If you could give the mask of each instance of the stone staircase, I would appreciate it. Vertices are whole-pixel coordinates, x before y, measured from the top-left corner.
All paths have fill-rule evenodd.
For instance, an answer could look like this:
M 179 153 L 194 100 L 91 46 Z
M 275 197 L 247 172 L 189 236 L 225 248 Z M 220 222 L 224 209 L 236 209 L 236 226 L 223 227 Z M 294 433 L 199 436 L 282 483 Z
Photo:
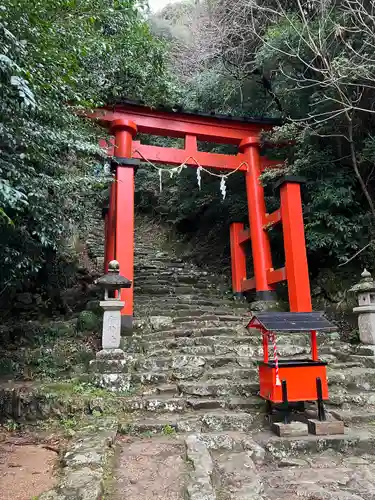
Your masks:
M 320 335 L 319 340 L 321 358 L 329 362 L 330 400 L 328 404 L 329 418 L 342 420 L 350 426 L 344 436 L 293 438 L 277 438 L 270 433 L 265 418 L 265 405 L 258 395 L 259 388 L 257 362 L 262 355 L 260 334 L 246 329 L 251 314 L 247 303 L 234 301 L 229 292 L 229 286 L 220 274 L 213 275 L 177 257 L 173 252 L 165 251 L 162 244 L 155 244 L 153 235 L 142 232 L 136 238 L 135 299 L 136 332 L 123 346 L 133 365 L 132 381 L 136 389 L 135 395 L 123 398 L 123 408 L 130 414 L 120 427 L 124 433 L 150 435 L 176 431 L 178 436 L 184 436 L 187 460 L 192 466 L 186 496 L 193 500 L 262 500 L 307 498 L 318 500 L 342 499 L 351 500 L 375 500 L 372 482 L 359 478 L 363 494 L 343 483 L 342 475 L 355 472 L 356 464 L 349 468 L 347 455 L 366 455 L 365 468 L 375 467 L 372 450 L 375 439 L 372 423 L 375 419 L 375 356 L 371 349 L 349 345 L 340 341 L 338 334 Z M 305 358 L 310 349 L 307 335 L 278 335 L 278 351 L 280 356 L 290 358 Z M 330 453 L 330 475 L 326 472 L 328 488 L 314 486 L 317 471 L 314 463 L 324 463 L 324 456 Z M 272 471 L 284 467 L 301 468 L 298 473 L 277 472 L 276 479 L 272 480 Z M 314 416 L 316 409 L 313 402 L 306 411 L 309 416 Z
M 245 328 L 251 316 L 247 302 L 234 301 L 230 293 L 228 283 L 219 275 L 213 275 L 179 258 L 172 252 L 165 252 L 162 245 L 155 245 L 150 234 L 141 233 L 136 240 L 135 281 L 135 316 L 136 332 L 124 347 L 134 364 L 132 379 L 134 384 L 140 386 L 139 394 L 128 399 L 127 411 L 138 411 L 174 413 L 209 411 L 239 415 L 250 422 L 254 421 L 254 414 L 263 410 L 264 405 L 258 396 L 259 387 L 257 363 L 262 357 L 261 337 L 256 330 L 250 332 Z M 340 341 L 337 333 L 320 335 L 319 341 L 321 358 L 329 362 L 329 376 L 332 408 L 352 403 L 360 404 L 361 397 L 367 406 L 375 395 L 375 369 L 370 366 L 374 358 L 362 347 L 362 351 Z M 301 334 L 295 335 L 279 334 L 277 344 L 279 356 L 291 359 L 305 358 L 310 352 L 308 335 Z M 371 383 L 371 369 L 374 376 Z

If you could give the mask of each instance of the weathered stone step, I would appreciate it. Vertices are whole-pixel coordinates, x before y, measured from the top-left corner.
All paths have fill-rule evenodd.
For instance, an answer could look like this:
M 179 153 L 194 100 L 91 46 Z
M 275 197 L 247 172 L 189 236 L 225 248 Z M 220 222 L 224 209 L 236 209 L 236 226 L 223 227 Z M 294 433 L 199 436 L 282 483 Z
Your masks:
M 127 397 L 122 399 L 122 409 L 126 412 L 136 412 L 140 411 L 153 413 L 155 412 L 182 413 L 190 410 L 193 412 L 201 410 L 211 410 L 218 409 L 237 410 L 252 411 L 256 409 L 264 411 L 265 407 L 264 402 L 260 397 L 249 397 L 245 398 L 237 397 L 208 397 L 204 398 L 184 397 L 170 397 L 163 395 L 156 396 L 144 396 L 146 397 L 137 396 Z
M 248 332 L 241 322 L 238 324 L 232 322 L 227 324 L 224 322 L 211 320 L 207 322 L 208 324 L 203 323 L 199 324 L 195 321 L 188 321 L 167 325 L 160 331 L 164 332 L 173 331 L 174 336 L 209 336 L 225 334 L 248 335 Z
M 206 337 L 215 338 L 215 342 L 218 336 L 225 336 L 241 338 L 246 338 L 252 344 L 261 344 L 261 335 L 256 331 L 245 329 L 246 320 L 242 324 L 236 325 L 232 322 L 221 326 L 213 325 L 208 325 L 202 326 L 195 323 L 180 323 L 164 325 L 162 329 L 155 332 L 142 334 L 142 338 L 146 341 L 152 341 L 163 340 L 169 337 L 171 339 L 174 337 L 190 337 L 195 338 Z M 309 337 L 303 333 L 290 335 L 288 332 L 282 332 L 277 337 L 277 345 L 281 344 L 309 346 L 310 342 Z M 320 348 L 322 354 L 334 353 L 337 355 L 340 351 L 329 346 L 333 342 L 328 338 L 322 338 L 318 340 Z
M 243 336 L 238 337 L 236 336 L 224 336 L 202 337 L 180 337 L 174 338 L 147 342 L 145 345 L 146 352 L 164 348 L 169 350 L 183 347 L 202 346 L 208 346 L 223 345 L 225 346 L 243 344 L 253 344 L 253 342 L 249 342 L 250 338 Z
M 323 335 L 322 339 L 326 342 L 320 342 L 319 353 L 321 355 L 332 355 L 343 361 L 347 361 L 352 354 L 353 347 L 345 343 L 338 341 L 332 339 L 332 335 Z
M 221 351 L 219 345 L 212 348 L 209 346 L 199 346 L 202 348 L 208 348 L 205 351 L 201 350 L 199 355 L 195 350 L 184 353 L 172 350 L 160 350 L 160 355 L 150 356 L 140 356 L 135 364 L 135 368 L 139 371 L 156 371 L 160 369 L 167 370 L 167 369 L 184 370 L 188 368 L 192 370 L 199 368 L 198 371 L 202 371 L 208 367 L 213 367 L 224 366 L 230 364 L 236 364 L 242 367 L 247 367 L 254 366 L 259 361 L 263 359 L 262 347 L 254 347 L 239 344 L 232 347 L 224 347 Z M 307 349 L 303 347 L 293 346 L 280 347 L 279 352 L 287 353 L 289 359 L 305 359 Z M 213 354 L 213 349 L 216 354 Z
M 180 337 L 168 339 L 150 341 L 145 344 L 146 352 L 164 348 L 169 350 L 186 347 L 201 346 L 209 346 L 221 348 L 222 347 L 231 350 L 236 346 L 243 344 L 256 347 L 260 347 L 261 343 L 261 338 L 253 335 L 249 336 L 243 335 L 238 336 L 234 335 L 222 335 L 218 336 L 196 337 Z M 292 344 L 295 346 L 308 346 L 309 344 L 305 335 L 297 336 L 297 335 L 292 338 L 286 336 L 281 338 L 278 343 L 279 347 Z
M 241 323 L 245 321 L 242 314 L 234 314 L 229 310 L 219 310 L 211 309 L 206 308 L 206 310 L 185 310 L 177 311 L 175 316 L 172 321 L 177 324 L 182 323 L 194 321 L 215 321 L 232 322 Z
M 208 297 L 212 296 L 217 297 L 217 293 L 216 289 L 217 288 L 197 285 L 194 287 L 174 285 L 150 285 L 146 286 L 140 285 L 135 284 L 134 289 L 135 296 L 139 295 L 154 296 L 178 296 L 184 294 L 194 294 L 202 296 Z
M 375 355 L 375 346 L 373 345 L 367 345 L 359 344 L 361 345 L 357 345 L 354 349 L 354 354 L 356 354 L 362 356 L 367 356 L 374 357 Z
M 365 391 L 365 392 L 354 389 L 353 390 L 349 390 L 345 388 L 338 385 L 334 385 L 329 383 L 329 404 L 333 406 L 340 406 L 348 404 L 352 406 L 365 407 L 375 407 L 375 391 Z
M 229 410 L 237 410 L 252 411 L 255 409 L 261 409 L 264 413 L 265 409 L 265 404 L 263 400 L 257 396 L 252 397 L 248 397 L 244 398 L 238 397 L 232 397 L 227 399 L 215 398 L 191 398 L 187 400 L 188 408 L 195 410 L 204 409 L 221 408 L 225 408 Z
M 175 357 L 176 356 L 180 356 L 187 355 L 206 358 L 208 356 L 226 356 L 247 357 L 255 361 L 262 359 L 263 352 L 261 347 L 253 346 L 246 344 L 220 345 L 216 344 L 212 346 L 207 345 L 184 347 L 172 350 Z M 280 343 L 277 350 L 279 356 L 284 358 L 293 359 L 306 357 L 309 352 L 309 347 L 284 345 Z M 153 359 L 161 357 L 165 357 L 171 354 L 171 349 L 159 349 L 157 350 L 148 352 L 147 355 L 149 359 Z
M 243 330 L 242 334 L 246 335 L 247 331 L 243 329 L 246 325 L 246 319 L 244 320 L 241 316 L 237 317 L 231 317 L 223 315 L 212 315 L 211 317 L 207 316 L 187 317 L 179 318 L 175 318 L 171 326 L 164 329 L 185 329 L 208 328 L 234 328 L 238 331 Z
M 190 266 L 189 264 L 182 262 L 178 262 L 178 265 L 183 265 L 184 269 L 179 271 L 179 273 L 187 275 L 209 276 L 213 275 L 207 272 L 208 271 L 203 271 L 194 266 Z M 139 275 L 146 275 L 146 276 L 150 274 L 146 266 L 154 265 L 152 257 L 151 256 L 151 260 L 143 259 L 144 264 L 142 267 L 142 261 L 139 259 L 135 259 L 135 264 L 139 269 Z M 165 269 L 156 269 L 155 275 L 167 275 L 171 273 L 170 267 Z M 217 281 L 217 276 L 216 279 Z
M 328 368 L 334 370 L 339 370 L 344 371 L 351 368 L 362 367 L 364 366 L 360 362 L 352 361 L 348 361 L 344 362 L 340 361 L 335 361 L 337 362 L 331 363 L 329 364 Z
M 156 286 L 165 284 L 166 285 L 174 285 L 179 284 L 184 286 L 189 285 L 195 287 L 204 288 L 204 286 L 213 287 L 211 286 L 217 287 L 217 282 L 214 278 L 206 277 L 208 276 L 203 277 L 198 274 L 191 274 L 171 273 L 167 275 L 160 273 L 153 275 L 147 274 L 149 275 L 136 274 L 136 283 L 143 286 Z
M 345 453 L 345 442 L 339 452 L 332 449 L 324 450 L 314 457 L 302 453 L 295 457 L 288 457 L 277 460 L 279 467 L 263 467 L 259 472 L 253 469 L 246 470 L 242 465 L 245 459 L 245 453 L 242 464 L 239 460 L 236 469 L 237 475 L 245 479 L 245 483 L 253 476 L 253 484 L 259 484 L 263 495 L 255 497 L 270 500 L 299 500 L 303 498 L 313 500 L 374 500 L 374 484 L 368 471 L 374 468 L 374 458 L 366 454 L 363 458 L 354 456 L 349 446 L 349 454 Z M 243 491 L 235 491 L 235 496 L 230 498 L 251 498 L 251 496 L 241 495 Z M 228 461 L 224 463 L 230 471 L 228 464 L 230 457 L 228 453 L 223 459 Z M 231 486 L 229 490 L 232 494 L 233 490 Z M 254 491 L 254 488 L 248 492 Z
M 363 409 L 353 406 L 349 406 L 351 407 L 345 409 L 337 408 L 331 410 L 330 412 L 335 419 L 343 421 L 347 425 L 359 424 L 368 423 L 375 423 L 375 407 L 367 407 Z
M 186 371 L 181 370 L 177 371 L 168 370 L 156 372 L 145 372 L 133 375 L 132 380 L 136 383 L 141 383 L 146 386 L 142 393 L 143 395 L 158 394 L 166 394 L 164 393 L 179 395 L 180 391 L 178 387 L 178 381 L 187 381 L 208 382 L 218 380 L 225 380 L 232 381 L 234 385 L 238 382 L 258 382 L 259 378 L 257 366 L 249 367 L 242 367 L 229 365 L 229 366 L 222 368 L 208 369 L 200 372 L 193 370 L 188 366 Z M 150 388 L 146 387 L 150 384 Z
M 175 273 L 171 268 L 167 267 L 163 269 L 161 268 L 156 268 L 154 263 L 152 260 L 147 263 L 147 260 L 142 267 L 142 262 L 136 262 L 135 265 L 137 272 L 137 276 L 147 277 L 151 275 L 160 276 L 180 275 L 185 276 L 200 276 L 204 277 L 211 276 L 207 272 L 199 270 L 194 267 L 190 267 L 182 262 L 176 263 L 179 265 L 183 264 L 183 269 L 179 269 Z M 148 265 L 150 267 L 144 267 Z
M 176 397 L 180 395 L 179 392 L 178 387 L 176 383 L 170 383 L 166 382 L 168 383 L 159 384 L 155 386 L 150 386 L 149 388 L 145 388 L 140 395 L 145 396 L 158 395 L 162 395 L 172 397 Z
M 192 316 L 172 317 L 170 310 L 163 313 L 169 315 L 163 316 L 158 316 L 150 314 L 148 320 L 151 326 L 154 331 L 162 331 L 184 329 L 211 328 L 226 327 L 240 329 L 248 322 L 248 319 L 241 316 L 235 316 L 216 314 L 209 314 L 205 313 L 200 315 Z M 141 316 L 138 313 L 137 316 Z
M 199 380 L 202 381 L 208 381 L 217 379 L 220 380 L 231 380 L 233 384 L 235 384 L 242 379 L 245 381 L 258 382 L 259 380 L 258 368 L 254 366 L 254 368 L 236 368 L 230 367 L 226 368 L 222 368 L 211 370 L 207 370 L 204 374 Z
M 346 368 L 345 371 L 328 370 L 328 378 L 330 386 L 339 385 L 346 388 L 350 390 L 365 391 L 375 391 L 375 369 L 360 367 L 355 367 L 353 368 Z
M 148 416 L 148 418 L 137 419 L 130 423 L 126 422 L 120 423 L 119 428 L 119 432 L 125 434 L 160 433 L 169 434 L 174 431 L 179 433 L 202 432 L 221 432 L 226 431 L 249 432 L 260 426 L 264 418 L 264 414 L 258 410 L 251 413 L 228 411 L 219 409 L 214 411 L 197 410 L 197 411 L 183 415 L 168 413 Z
M 135 282 L 135 292 L 137 288 L 162 287 L 169 288 L 173 289 L 177 287 L 186 287 L 190 290 L 197 289 L 204 289 L 217 288 L 215 284 L 211 281 L 203 279 L 196 278 L 196 281 L 193 281 L 193 278 L 188 279 L 181 279 L 176 277 L 169 279 L 162 279 L 158 278 L 152 279 L 140 279 L 136 277 Z
M 133 379 L 135 383 L 150 384 L 164 383 L 171 380 L 192 380 L 211 378 L 220 378 L 218 374 L 222 373 L 229 379 L 235 376 L 241 378 L 252 377 L 253 380 L 258 380 L 258 362 L 262 360 L 262 356 L 259 351 L 257 356 L 239 356 L 232 353 L 225 355 L 218 356 L 212 355 L 198 356 L 182 355 L 170 356 L 162 358 L 148 358 L 143 360 L 138 360 L 136 367 L 142 371 L 133 373 Z M 300 356 L 296 356 L 292 359 L 300 359 Z M 334 364 L 332 369 L 335 369 Z
M 259 384 L 255 382 L 245 381 L 239 381 L 233 384 L 233 382 L 225 379 L 219 379 L 217 380 L 209 380 L 202 382 L 179 382 L 178 387 L 181 394 L 186 395 L 200 397 L 205 397 L 209 396 L 214 397 L 219 396 L 238 396 L 245 397 L 257 395 L 259 391 Z
M 245 336 L 248 333 L 242 327 L 246 322 L 248 320 L 244 320 L 240 317 L 238 318 L 216 315 L 205 315 L 189 317 L 174 318 L 170 316 L 159 316 L 150 314 L 148 317 L 139 313 L 135 315 L 138 322 L 137 326 L 144 330 L 151 330 L 154 332 L 163 332 L 175 330 L 193 330 L 205 328 L 234 328 L 238 331 L 242 329 Z M 167 314 L 171 314 L 168 310 Z
M 272 498 L 263 496 L 264 490 L 263 484 L 260 478 L 260 472 L 256 467 L 249 451 L 231 451 L 221 451 L 217 453 L 213 452 L 212 457 L 214 461 L 214 467 L 212 476 L 217 490 L 221 493 L 219 497 L 232 500 L 236 499 L 265 499 L 270 500 Z M 263 449 L 261 457 L 265 454 Z M 289 496 L 288 500 L 292 500 Z
M 190 293 L 181 294 L 176 297 L 158 297 L 154 296 L 146 297 L 141 295 L 136 297 L 137 301 L 140 303 L 146 302 L 158 304 L 163 304 L 171 306 L 174 306 L 178 304 L 185 304 L 188 306 L 194 305 L 197 306 L 203 306 L 220 305 L 224 303 L 230 304 L 231 301 L 224 297 L 224 295 L 219 293 L 216 297 L 213 296 L 207 297 L 202 294 L 198 293 L 194 290 L 190 289 Z
M 360 456 L 364 453 L 373 453 L 375 442 L 375 434 L 374 429 L 370 427 L 359 428 L 346 429 L 344 435 L 338 435 L 318 436 L 310 434 L 303 437 L 285 437 L 281 438 L 273 434 L 269 431 L 263 431 L 252 435 L 253 440 L 264 448 L 271 459 L 282 457 L 293 456 L 300 452 L 311 454 L 319 453 L 330 448 L 336 451 Z
M 349 360 L 350 360 L 357 363 L 362 366 L 368 368 L 375 369 L 375 357 L 373 356 L 355 355 L 353 354 L 349 356 Z
M 238 412 L 216 411 L 203 414 L 201 417 L 202 427 L 202 432 L 216 432 L 232 430 L 243 432 L 247 432 L 253 430 L 255 421 L 258 421 L 259 426 L 259 419 L 257 418 L 260 412 L 250 412 L 252 413 Z M 262 422 L 264 418 L 263 412 L 261 415 Z
M 207 298 L 206 296 L 193 294 L 182 294 L 171 298 L 165 297 L 158 298 L 152 297 L 136 296 L 135 300 L 135 304 L 140 303 L 154 304 L 160 307 L 161 309 L 171 307 L 180 309 L 200 306 L 219 307 L 226 306 L 230 308 L 248 311 L 248 307 L 246 304 L 238 303 L 234 301 L 230 301 L 222 296 L 212 297 Z
M 136 372 L 132 373 L 132 382 L 135 384 L 149 385 L 158 384 L 163 384 L 167 382 L 172 379 L 171 370 L 168 369 L 163 371 L 160 367 L 157 371 L 150 371 L 150 370 L 143 372 Z
M 148 253 L 145 255 L 145 259 L 136 258 L 140 256 L 135 253 L 135 265 L 139 266 L 143 269 L 151 268 L 161 269 L 163 266 L 167 268 L 177 266 L 178 267 L 188 268 L 189 264 L 183 262 L 182 259 L 177 258 L 166 255 L 167 256 L 160 256 L 160 257 Z
M 244 323 L 246 327 L 246 321 L 249 321 L 251 316 L 249 311 L 242 309 L 232 309 L 229 305 L 225 304 L 209 306 L 205 305 L 203 306 L 192 304 L 175 303 L 174 305 L 169 304 L 153 302 L 146 300 L 142 303 L 137 299 L 142 298 L 138 296 L 135 299 L 135 313 L 144 317 L 165 315 L 173 318 L 177 318 L 183 316 L 192 316 L 198 315 L 194 312 L 199 308 L 203 314 L 214 315 L 233 316 Z M 193 312 L 193 315 L 188 313 Z
M 164 259 L 163 260 L 154 258 L 155 257 L 151 255 L 144 258 L 135 258 L 135 271 L 137 272 L 140 270 L 148 270 L 152 272 L 164 271 L 169 269 L 182 270 L 189 269 L 188 265 L 182 262 L 178 262 L 176 259 L 172 260 Z
M 161 330 L 154 332 L 142 335 L 142 339 L 145 341 L 152 340 L 161 340 L 166 338 L 181 337 L 194 337 L 228 335 L 247 335 L 246 329 L 227 326 L 220 327 L 216 326 L 210 327 L 197 327 L 195 324 L 188 327 L 181 328 L 180 325 L 177 329 L 176 326 L 170 327 L 165 327 Z
M 258 361 L 247 356 L 243 357 L 235 355 L 233 353 L 219 356 L 211 355 L 200 356 L 186 355 L 178 355 L 162 357 L 148 358 L 139 358 L 136 363 L 136 368 L 140 371 L 150 371 L 169 370 L 173 370 L 177 372 L 187 371 L 193 374 L 195 373 L 200 374 L 209 367 L 213 368 L 225 366 L 229 364 L 237 365 L 241 367 L 253 367 L 256 363 Z
M 142 341 L 146 343 L 151 340 L 167 340 L 169 341 L 180 338 L 184 338 L 211 337 L 222 335 L 225 337 L 227 336 L 236 335 L 237 333 L 233 328 L 225 326 L 226 327 L 220 327 L 214 326 L 216 327 L 198 328 L 199 327 L 182 329 L 180 328 L 173 328 L 170 330 L 158 330 L 154 332 L 150 333 L 146 333 L 142 334 Z
M 135 307 L 136 311 L 141 312 L 145 316 L 150 316 L 150 311 L 158 311 L 153 315 L 160 315 L 161 313 L 176 319 L 185 316 L 189 316 L 189 317 L 205 315 L 216 315 L 229 316 L 245 321 L 250 319 L 250 314 L 248 311 L 239 309 L 232 309 L 228 304 L 213 305 L 213 306 L 189 304 L 181 304 L 177 303 L 171 304 L 162 304 L 146 300 L 142 304 L 138 299 L 142 297 L 135 297 Z
M 181 347 L 173 350 L 174 354 L 177 355 L 205 356 L 208 355 L 224 355 L 232 353 L 238 356 L 253 356 L 258 350 L 251 346 L 247 344 L 219 345 L 216 344 L 211 346 L 209 345 L 204 345 Z M 170 354 L 170 349 L 159 349 L 154 351 L 150 351 L 146 354 L 150 357 L 166 356 L 166 355 Z

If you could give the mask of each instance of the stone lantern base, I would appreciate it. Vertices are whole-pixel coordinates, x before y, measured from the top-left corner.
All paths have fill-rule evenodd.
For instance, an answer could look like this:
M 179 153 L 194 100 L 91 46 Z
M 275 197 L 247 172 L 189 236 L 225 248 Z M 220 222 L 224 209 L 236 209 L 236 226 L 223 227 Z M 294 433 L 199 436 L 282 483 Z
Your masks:
M 101 388 L 106 389 L 112 392 L 124 392 L 129 391 L 131 383 L 131 375 L 129 371 L 130 366 L 125 354 L 121 349 L 103 349 L 97 353 L 96 358 L 90 362 L 90 367 L 93 374 L 92 380 L 95 385 Z
M 121 338 L 121 311 L 126 304 L 120 300 L 122 288 L 131 288 L 131 281 L 119 274 L 119 263 L 114 260 L 108 263 L 108 273 L 97 280 L 97 285 L 104 289 L 104 300 L 99 303 L 104 311 L 102 333 L 102 350 L 96 354 L 96 359 L 90 363 L 90 367 L 93 374 L 93 381 L 98 387 L 106 389 L 113 392 L 125 392 L 130 390 L 131 376 L 129 372 L 131 361 L 120 348 Z

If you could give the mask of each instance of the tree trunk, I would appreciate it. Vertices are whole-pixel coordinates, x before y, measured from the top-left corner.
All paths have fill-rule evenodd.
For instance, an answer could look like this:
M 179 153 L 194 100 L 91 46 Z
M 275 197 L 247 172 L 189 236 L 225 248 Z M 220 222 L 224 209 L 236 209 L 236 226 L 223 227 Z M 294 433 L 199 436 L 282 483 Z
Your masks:
M 355 145 L 353 139 L 353 123 L 350 118 L 348 126 L 348 135 L 350 147 L 351 159 L 353 168 L 360 185 L 369 205 L 372 215 L 375 221 L 375 209 L 374 204 L 366 185 L 361 175 L 358 167 L 358 163 L 356 155 Z

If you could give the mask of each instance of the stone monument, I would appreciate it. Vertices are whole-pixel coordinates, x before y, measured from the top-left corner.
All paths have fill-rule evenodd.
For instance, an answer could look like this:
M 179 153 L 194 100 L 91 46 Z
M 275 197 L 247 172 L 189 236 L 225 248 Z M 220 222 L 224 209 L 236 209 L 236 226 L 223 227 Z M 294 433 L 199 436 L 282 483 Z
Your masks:
M 101 388 L 105 388 L 114 392 L 119 391 L 125 391 L 129 390 L 131 377 L 129 373 L 129 365 L 124 352 L 120 347 L 121 337 L 121 311 L 125 304 L 120 298 L 120 292 L 122 288 L 130 288 L 132 285 L 131 281 L 119 274 L 119 264 L 116 260 L 109 262 L 108 269 L 108 273 L 97 280 L 96 283 L 100 288 L 104 289 L 104 300 L 99 303 L 104 311 L 102 333 L 102 350 L 97 353 L 96 359 L 90 362 L 95 384 Z
M 353 309 L 354 313 L 358 314 L 358 322 L 360 339 L 363 344 L 375 346 L 375 283 L 370 273 L 365 269 L 361 275 L 362 278 L 359 283 L 353 286 L 350 291 L 357 293 L 358 306 Z

